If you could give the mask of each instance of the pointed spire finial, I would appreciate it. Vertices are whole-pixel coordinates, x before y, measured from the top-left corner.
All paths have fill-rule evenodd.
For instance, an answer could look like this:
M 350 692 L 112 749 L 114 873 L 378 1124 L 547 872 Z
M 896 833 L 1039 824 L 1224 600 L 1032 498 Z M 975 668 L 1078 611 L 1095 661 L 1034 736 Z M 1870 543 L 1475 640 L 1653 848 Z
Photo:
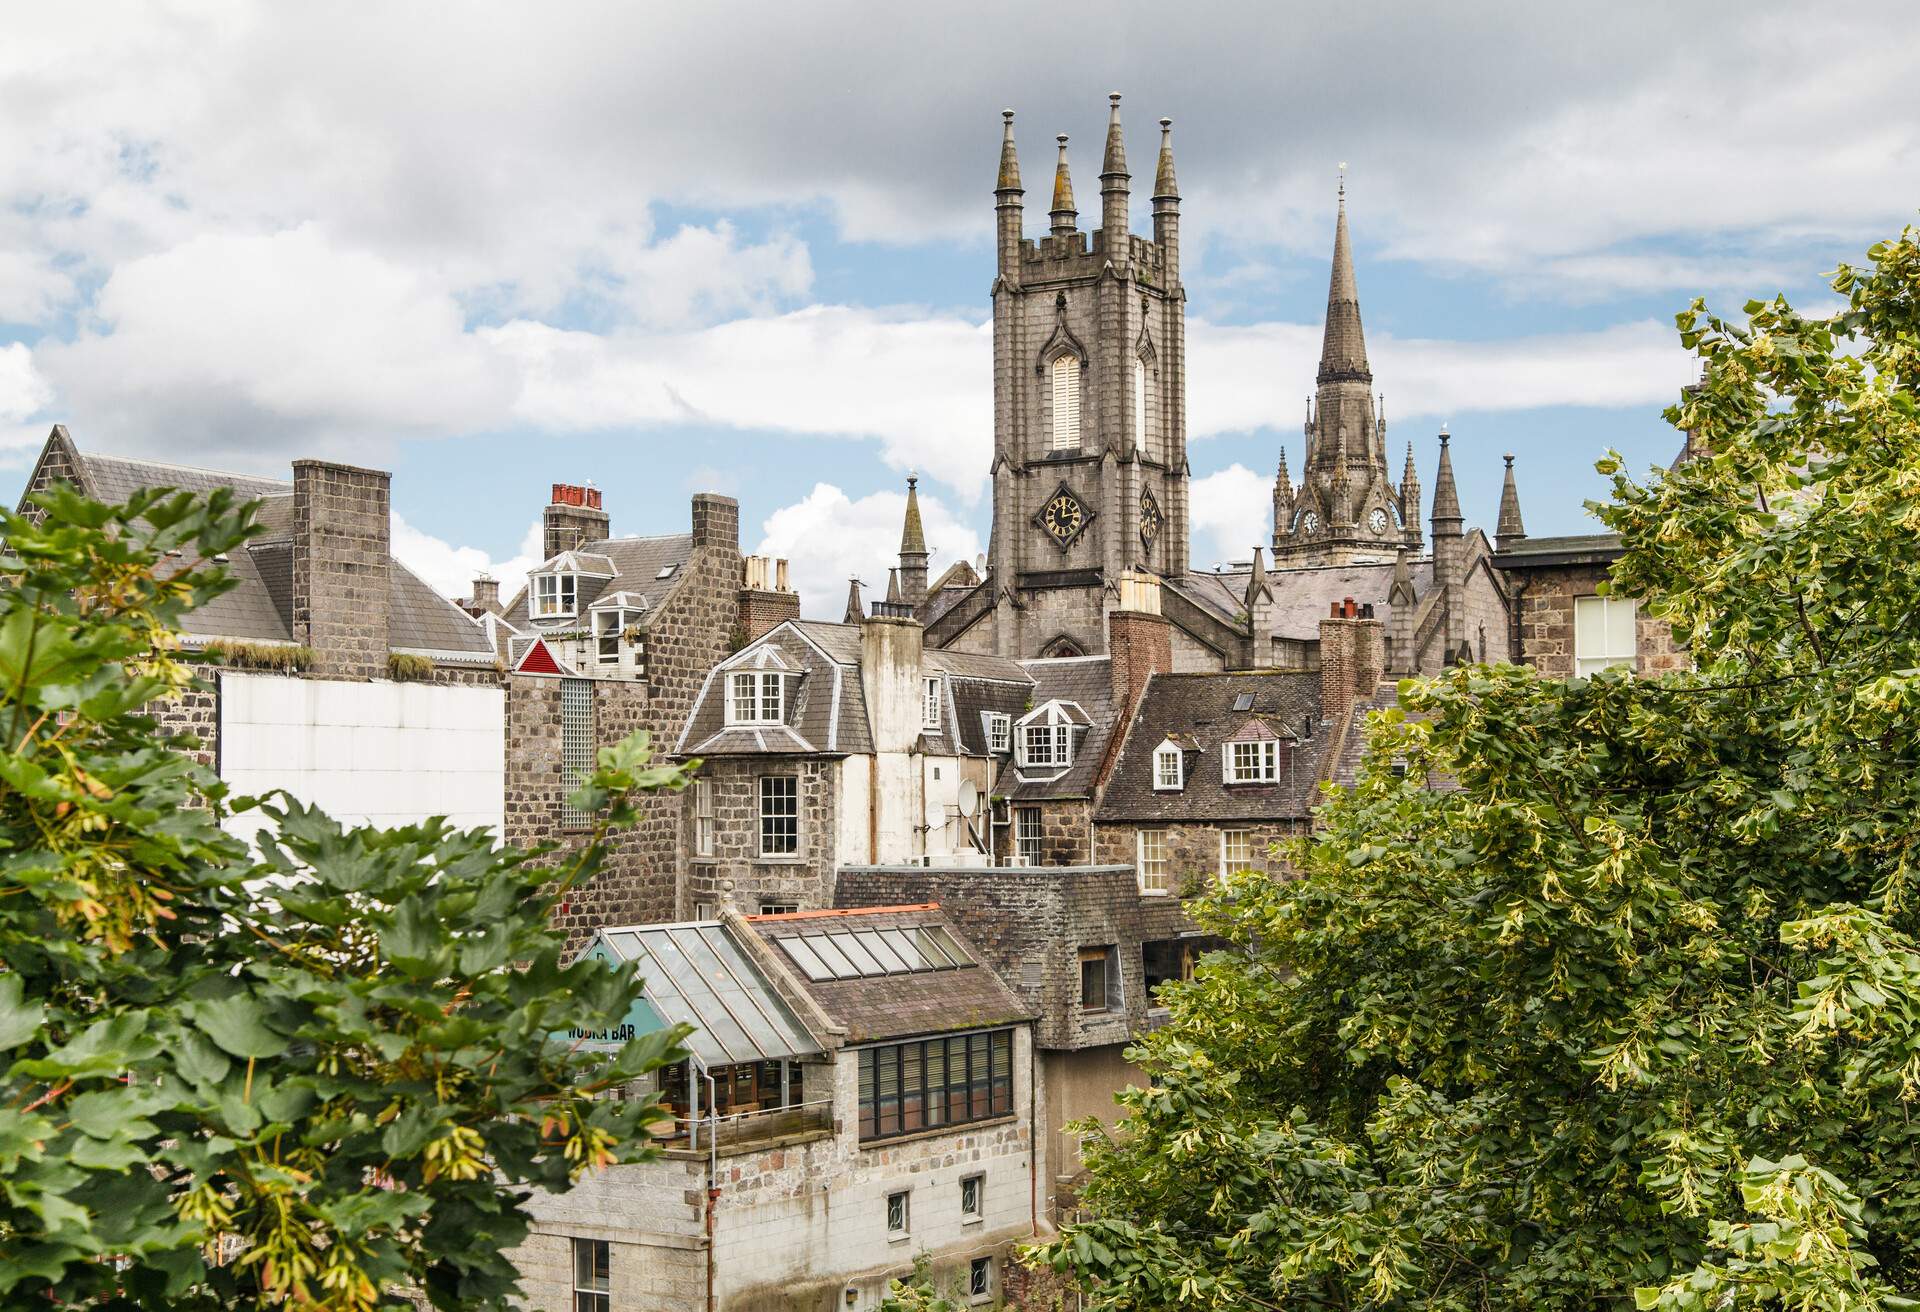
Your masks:
M 1343 163 L 1336 223 L 1336 232 L 1322 353 L 1316 381 L 1322 384 L 1332 381 L 1353 380 L 1371 384 L 1372 376 L 1367 359 L 1345 206 L 1344 169 Z
M 925 541 L 921 513 L 917 498 L 917 475 L 909 473 L 907 480 L 908 491 L 903 524 L 903 534 L 899 551 L 902 556 L 928 554 Z
M 1510 544 L 1524 540 L 1526 536 L 1514 474 L 1514 457 L 1511 452 L 1504 455 L 1505 468 L 1503 486 L 1495 534 L 1499 546 L 1504 549 Z
M 902 599 L 899 580 L 899 572 L 897 568 L 890 568 L 887 592 L 885 599 L 888 603 L 900 603 Z
M 1249 622 L 1252 623 L 1252 612 L 1258 600 L 1272 600 L 1272 593 L 1268 581 L 1261 546 L 1254 545 L 1249 580 L 1244 598 L 1249 612 Z
M 1450 455 L 1449 435 L 1444 425 L 1440 434 L 1440 455 L 1433 497 L 1432 517 L 1435 523 L 1435 537 L 1441 536 L 1440 522 L 1447 521 L 1452 523 L 1456 534 L 1463 518 Z
M 1102 170 L 1103 180 L 1117 175 L 1123 179 L 1128 176 L 1120 114 L 1121 93 L 1114 92 L 1109 95 L 1110 111 Z
M 1052 207 L 1050 214 L 1052 233 L 1058 237 L 1075 232 L 1077 224 L 1077 213 L 1069 171 L 1067 151 L 1068 134 L 1057 134 L 1058 152 Z
M 1162 117 L 1159 121 L 1162 137 L 1157 167 L 1153 200 L 1179 200 L 1175 171 L 1171 132 L 1173 120 L 1169 117 Z
M 861 582 L 857 576 L 851 577 L 847 603 L 842 623 L 858 625 L 865 617 L 864 605 L 861 596 Z
M 1023 191 L 1019 170 L 1013 126 L 1015 111 L 1010 108 L 1003 111 L 1003 138 L 996 191 L 1000 193 L 1014 193 Z

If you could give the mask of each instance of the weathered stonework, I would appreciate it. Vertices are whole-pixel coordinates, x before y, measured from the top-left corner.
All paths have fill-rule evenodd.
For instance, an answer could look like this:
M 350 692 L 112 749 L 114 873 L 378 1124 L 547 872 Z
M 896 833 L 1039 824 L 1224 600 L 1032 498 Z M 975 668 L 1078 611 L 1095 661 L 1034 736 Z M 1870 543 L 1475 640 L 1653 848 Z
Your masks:
M 389 475 L 385 472 L 314 460 L 294 461 L 292 617 L 296 641 L 314 650 L 313 674 L 365 678 L 384 677 L 388 666 L 391 583 Z
M 1597 595 L 1598 585 L 1607 579 L 1608 565 L 1598 563 L 1527 569 L 1518 609 L 1519 658 L 1548 677 L 1567 678 L 1575 674 L 1574 602 L 1579 597 Z M 1667 625 L 1640 608 L 1635 619 L 1635 672 L 1651 675 L 1688 667 L 1690 659 L 1685 649 L 1676 644 Z
M 702 766 L 701 777 L 712 782 L 714 838 L 712 855 L 696 854 L 691 796 L 683 809 L 683 841 L 688 854 L 687 877 L 679 914 L 690 919 L 701 905 L 718 906 L 724 881 L 733 881 L 735 904 L 750 915 L 767 902 L 809 909 L 831 906 L 836 862 L 839 760 L 802 757 L 719 758 Z M 770 775 L 794 776 L 797 780 L 799 804 L 799 851 L 791 856 L 764 856 L 760 853 L 759 780 Z

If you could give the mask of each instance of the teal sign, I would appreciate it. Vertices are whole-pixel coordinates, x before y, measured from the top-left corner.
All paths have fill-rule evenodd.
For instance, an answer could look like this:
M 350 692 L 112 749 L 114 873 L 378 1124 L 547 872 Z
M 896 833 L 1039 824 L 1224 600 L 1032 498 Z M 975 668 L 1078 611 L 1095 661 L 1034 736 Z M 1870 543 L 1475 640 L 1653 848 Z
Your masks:
M 667 1028 L 667 1024 L 650 1002 L 643 996 L 636 999 L 621 1022 L 611 1027 L 594 1030 L 576 1028 L 552 1033 L 551 1038 L 590 1049 L 614 1051 L 641 1035 Z M 596 944 L 589 954 L 602 960 L 615 960 L 603 945 Z

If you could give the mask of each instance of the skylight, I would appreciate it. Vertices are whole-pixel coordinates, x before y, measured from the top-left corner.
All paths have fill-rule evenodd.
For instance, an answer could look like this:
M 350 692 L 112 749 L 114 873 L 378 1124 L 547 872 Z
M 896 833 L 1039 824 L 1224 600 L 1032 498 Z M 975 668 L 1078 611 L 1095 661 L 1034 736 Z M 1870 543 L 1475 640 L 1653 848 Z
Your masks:
M 946 970 L 973 965 L 974 961 L 943 927 L 932 926 L 895 929 L 868 929 L 838 930 L 779 938 L 778 942 L 811 981 L 874 977 Z
M 1245 712 L 1252 709 L 1254 701 L 1254 695 L 1248 692 L 1243 692 L 1235 696 L 1232 708 L 1235 712 Z

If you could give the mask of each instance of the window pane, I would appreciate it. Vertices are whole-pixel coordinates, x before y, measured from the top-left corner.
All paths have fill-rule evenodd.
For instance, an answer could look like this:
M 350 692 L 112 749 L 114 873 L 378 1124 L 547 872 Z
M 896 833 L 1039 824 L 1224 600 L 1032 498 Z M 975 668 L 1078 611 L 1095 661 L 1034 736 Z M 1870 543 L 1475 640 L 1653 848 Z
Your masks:
M 910 971 L 922 971 L 932 967 L 904 934 L 897 930 L 877 930 L 877 935 L 906 965 Z
M 1634 655 L 1635 603 L 1630 599 L 1620 599 L 1608 598 L 1606 608 L 1607 638 L 1607 654 L 1615 658 L 1630 658 Z
M 848 958 L 862 975 L 874 976 L 889 973 L 885 965 L 876 959 L 861 943 L 855 935 L 847 933 L 835 933 L 824 936 Z
M 909 966 L 878 934 L 871 931 L 860 931 L 856 936 L 871 954 L 884 968 L 887 973 L 903 973 L 909 971 Z
M 927 929 L 917 928 L 903 931 L 909 941 L 934 969 L 945 969 L 957 964 L 946 955 L 940 944 Z
M 927 929 L 926 933 L 957 966 L 971 965 L 972 959 L 944 927 L 932 926 Z
M 818 956 L 836 978 L 857 978 L 861 972 L 839 949 L 824 936 L 807 936 L 806 943 Z
M 562 826 L 567 829 L 584 829 L 591 825 L 592 816 L 574 808 L 566 799 L 581 786 L 594 768 L 594 728 L 593 695 L 589 681 L 582 679 L 563 679 L 561 683 L 561 706 Z

